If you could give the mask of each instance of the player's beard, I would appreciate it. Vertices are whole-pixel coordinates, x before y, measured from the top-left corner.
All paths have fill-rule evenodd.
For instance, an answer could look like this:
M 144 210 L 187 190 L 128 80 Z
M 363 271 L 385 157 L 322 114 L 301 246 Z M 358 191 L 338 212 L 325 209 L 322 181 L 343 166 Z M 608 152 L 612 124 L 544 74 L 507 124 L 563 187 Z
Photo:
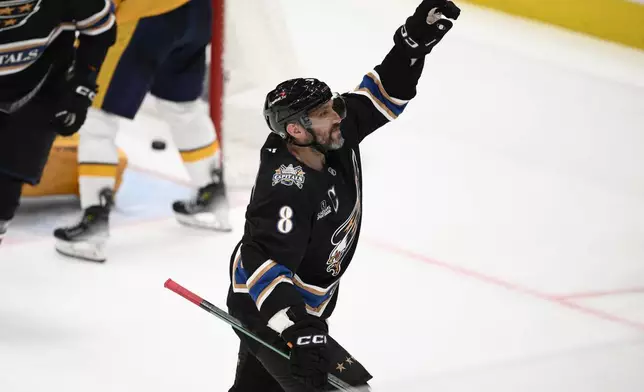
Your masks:
M 328 150 L 337 150 L 343 147 L 344 141 L 339 125 L 336 127 L 332 128 L 329 134 L 328 140 L 324 147 Z

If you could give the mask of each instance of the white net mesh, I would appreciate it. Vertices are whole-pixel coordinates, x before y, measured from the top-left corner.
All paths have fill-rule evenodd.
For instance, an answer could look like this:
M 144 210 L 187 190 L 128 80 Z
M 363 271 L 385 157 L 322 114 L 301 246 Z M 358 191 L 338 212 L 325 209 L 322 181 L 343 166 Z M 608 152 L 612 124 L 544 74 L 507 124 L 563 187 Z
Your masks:
M 224 59 L 225 89 L 223 100 L 223 141 L 227 172 L 226 176 L 231 188 L 252 186 L 259 162 L 259 150 L 269 132 L 262 115 L 263 104 L 266 93 L 282 80 L 299 75 L 299 66 L 286 24 L 279 9 L 279 3 L 267 0 L 226 0 Z

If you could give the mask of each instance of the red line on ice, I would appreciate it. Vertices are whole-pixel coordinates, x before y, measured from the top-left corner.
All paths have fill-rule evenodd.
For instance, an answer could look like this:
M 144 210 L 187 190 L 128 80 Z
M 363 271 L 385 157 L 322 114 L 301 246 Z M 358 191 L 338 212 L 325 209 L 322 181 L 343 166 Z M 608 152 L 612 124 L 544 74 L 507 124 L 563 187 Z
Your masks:
M 437 260 L 421 254 L 400 247 L 381 240 L 367 239 L 371 246 L 375 247 L 412 259 L 436 266 L 450 271 L 459 275 L 465 276 L 493 285 L 543 300 L 554 303 L 572 310 L 600 319 L 616 323 L 644 331 L 644 323 L 631 320 L 613 314 L 574 303 L 570 298 L 553 295 L 536 290 L 496 277 L 473 270 Z

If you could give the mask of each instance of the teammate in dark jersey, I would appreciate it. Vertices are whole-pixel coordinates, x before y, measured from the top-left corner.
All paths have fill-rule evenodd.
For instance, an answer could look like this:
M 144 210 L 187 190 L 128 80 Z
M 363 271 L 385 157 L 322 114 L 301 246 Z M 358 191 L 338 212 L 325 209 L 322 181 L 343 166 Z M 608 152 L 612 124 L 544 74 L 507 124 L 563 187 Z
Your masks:
M 97 88 L 95 80 L 108 49 L 115 41 L 116 33 L 115 18 L 111 0 L 0 0 L 0 242 L 17 208 L 24 182 L 35 186 L 39 181 L 53 141 L 57 134 L 70 135 L 78 131 L 83 122 Z M 75 44 L 78 31 L 78 45 Z
M 294 392 L 324 389 L 329 372 L 353 386 L 366 385 L 371 376 L 359 363 L 328 335 L 326 320 L 334 309 L 338 296 L 340 278 L 349 266 L 358 242 L 362 216 L 362 177 L 359 145 L 364 138 L 402 113 L 408 103 L 416 94 L 416 87 L 424 65 L 425 57 L 451 28 L 460 11 L 454 3 L 444 0 L 424 0 L 413 15 L 394 34 L 394 46 L 381 63 L 365 76 L 356 90 L 342 95 L 333 94 L 326 84 L 316 79 L 294 79 L 283 82 L 267 95 L 264 110 L 266 121 L 272 131 L 261 150 L 261 163 L 246 214 L 245 231 L 231 258 L 231 283 L 227 302 L 230 313 L 263 338 L 284 350 L 290 347 L 291 358 L 288 362 L 242 335 L 235 384 L 229 391 L 281 391 Z

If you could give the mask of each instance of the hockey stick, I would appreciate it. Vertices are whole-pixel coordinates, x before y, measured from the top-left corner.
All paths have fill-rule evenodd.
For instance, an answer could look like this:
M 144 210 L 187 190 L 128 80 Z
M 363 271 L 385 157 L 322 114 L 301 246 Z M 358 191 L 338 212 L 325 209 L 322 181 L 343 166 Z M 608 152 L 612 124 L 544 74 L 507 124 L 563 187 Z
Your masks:
M 216 306 L 170 279 L 165 282 L 164 287 L 176 293 L 229 324 L 234 328 L 260 343 L 278 354 L 288 360 L 290 355 L 283 352 L 269 343 L 265 342 L 243 326 L 241 322 Z M 339 390 L 351 392 L 358 392 L 358 389 L 352 387 L 343 381 L 329 373 L 328 380 L 331 385 Z

